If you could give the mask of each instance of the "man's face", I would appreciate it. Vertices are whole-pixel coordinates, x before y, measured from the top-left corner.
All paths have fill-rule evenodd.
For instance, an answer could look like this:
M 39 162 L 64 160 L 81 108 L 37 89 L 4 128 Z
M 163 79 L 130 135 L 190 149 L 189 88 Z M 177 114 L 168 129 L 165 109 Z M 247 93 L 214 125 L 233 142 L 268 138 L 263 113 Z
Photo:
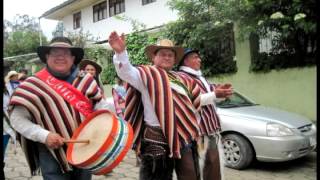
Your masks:
M 10 80 L 15 81 L 19 80 L 18 79 L 18 75 L 12 75 L 10 78 Z
M 191 53 L 187 55 L 184 61 L 184 66 L 190 67 L 191 68 L 195 70 L 200 70 L 201 64 L 201 59 L 199 55 L 200 54 L 195 53 Z
M 71 70 L 71 68 L 74 63 L 75 58 L 72 54 L 70 50 L 71 49 L 63 48 L 52 48 L 48 54 L 46 56 L 47 60 L 47 64 L 50 69 L 56 72 L 64 74 L 69 74 Z
M 173 50 L 169 49 L 161 49 L 157 51 L 157 52 L 153 57 L 153 62 L 155 66 L 162 68 L 166 70 L 171 70 L 173 67 L 175 63 L 175 52 Z
M 85 69 L 85 72 L 89 73 L 93 76 L 97 75 L 96 74 L 96 70 L 94 66 L 89 64 L 87 66 L 86 64 L 84 71 Z

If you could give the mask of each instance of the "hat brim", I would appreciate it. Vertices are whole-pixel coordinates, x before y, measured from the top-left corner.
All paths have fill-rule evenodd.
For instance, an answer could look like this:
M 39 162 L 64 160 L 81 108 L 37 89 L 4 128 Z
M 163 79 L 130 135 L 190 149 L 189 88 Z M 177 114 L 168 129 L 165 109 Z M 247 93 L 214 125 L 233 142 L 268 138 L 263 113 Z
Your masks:
M 79 68 L 80 70 L 84 70 L 85 66 L 89 64 L 95 67 L 97 74 L 100 74 L 102 72 L 102 68 L 99 64 L 94 61 L 87 59 L 83 59 L 79 64 Z
M 193 53 L 197 53 L 199 55 L 200 54 L 199 50 L 191 50 L 185 53 L 184 54 L 181 59 L 178 65 L 178 67 L 182 66 L 183 63 L 185 59 L 189 54 Z
M 153 56 L 154 56 L 156 51 L 160 49 L 169 49 L 173 50 L 176 54 L 175 60 L 175 64 L 178 64 L 181 59 L 182 58 L 184 53 L 184 49 L 181 47 L 177 46 L 167 47 L 169 46 L 165 46 L 149 45 L 151 46 L 147 46 L 145 50 L 146 54 L 150 61 L 151 59 L 152 61 Z
M 181 60 L 184 60 L 186 57 L 187 56 L 192 53 L 195 53 L 200 54 L 199 51 L 200 50 L 193 50 L 186 52 L 183 56 Z
M 83 58 L 84 54 L 84 53 L 83 49 L 79 47 L 66 47 L 50 46 L 39 46 L 37 49 L 37 53 L 40 59 L 43 63 L 46 63 L 46 56 L 49 52 L 51 48 L 65 48 L 70 49 L 73 56 L 75 56 L 75 59 L 74 64 L 78 65 Z

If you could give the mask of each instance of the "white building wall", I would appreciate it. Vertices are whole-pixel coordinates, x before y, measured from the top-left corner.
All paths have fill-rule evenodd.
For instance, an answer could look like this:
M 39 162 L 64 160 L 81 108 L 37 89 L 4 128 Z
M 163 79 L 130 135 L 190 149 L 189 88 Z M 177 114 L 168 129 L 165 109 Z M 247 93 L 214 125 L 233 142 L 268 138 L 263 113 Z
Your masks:
M 173 21 L 177 19 L 177 13 L 169 8 L 166 4 L 168 0 L 158 0 L 155 2 L 142 6 L 142 0 L 125 0 L 125 12 L 117 15 L 129 17 L 138 21 L 144 24 L 149 28 L 150 28 L 168 23 L 169 21 Z M 131 23 L 119 20 L 114 17 L 109 17 L 109 9 L 107 9 L 108 15 L 106 19 L 95 22 L 93 22 L 93 3 L 92 5 L 81 10 L 81 25 L 84 33 L 88 32 L 98 40 L 105 40 L 113 30 L 119 33 L 131 33 L 132 29 Z M 73 14 L 79 11 L 76 11 L 69 15 L 63 18 L 63 22 L 64 26 L 66 32 L 74 31 L 73 26 Z M 96 4 L 103 1 L 98 1 Z

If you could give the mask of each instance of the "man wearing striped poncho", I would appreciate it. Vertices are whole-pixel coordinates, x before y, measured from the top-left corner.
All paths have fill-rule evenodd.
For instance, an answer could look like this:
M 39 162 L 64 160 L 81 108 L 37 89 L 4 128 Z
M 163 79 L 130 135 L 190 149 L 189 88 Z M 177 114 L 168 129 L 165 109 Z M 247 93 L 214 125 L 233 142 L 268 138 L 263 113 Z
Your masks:
M 221 129 L 220 120 L 216 111 L 215 104 L 209 104 L 203 107 L 202 105 L 200 114 L 201 118 L 200 124 L 200 128 L 203 139 L 199 143 L 204 144 L 199 146 L 203 148 L 199 151 L 200 156 L 200 160 L 201 170 L 203 180 L 219 180 L 223 179 L 223 173 L 222 168 L 223 166 L 222 159 L 218 156 L 223 154 L 223 152 L 219 152 L 220 140 L 220 131 Z M 183 57 L 178 66 L 179 70 L 182 75 L 190 77 L 195 80 L 201 89 L 201 93 L 210 93 L 214 94 L 212 99 L 209 101 L 216 101 L 216 98 L 226 98 L 232 95 L 232 91 L 231 84 L 227 84 L 219 85 L 211 84 L 203 77 L 200 69 L 201 65 L 201 60 L 200 55 L 198 50 L 186 49 Z M 221 146 L 220 149 L 222 151 Z
M 170 40 L 162 40 L 156 45 L 151 45 L 146 47 L 146 54 L 153 64 L 152 66 L 146 65 L 135 67 L 130 64 L 123 35 L 119 36 L 116 32 L 112 32 L 109 37 L 109 43 L 115 52 L 115 55 L 113 60 L 118 76 L 128 83 L 126 100 L 125 119 L 129 121 L 134 130 L 134 144 L 133 149 L 141 156 L 140 177 L 141 180 L 171 180 L 174 168 L 179 180 L 195 180 L 200 179 L 196 142 L 200 134 L 199 123 L 199 116 L 200 106 L 205 105 L 205 101 L 201 102 L 200 90 L 195 81 L 190 78 L 184 78 L 177 73 L 172 71 L 173 66 L 179 62 L 183 55 L 183 48 L 175 46 Z
M 79 113 L 80 110 L 67 101 L 73 97 L 77 104 L 80 98 L 85 98 L 88 102 L 90 108 L 99 109 L 111 109 L 111 104 L 108 104 L 103 100 L 101 90 L 93 77 L 87 74 L 82 75 L 78 73 L 78 69 L 76 65 L 81 61 L 84 53 L 82 48 L 74 47 L 69 39 L 64 37 L 54 37 L 49 46 L 42 46 L 38 47 L 38 56 L 47 65 L 43 69 L 34 76 L 27 78 L 15 91 L 10 102 L 10 109 L 11 113 L 10 120 L 13 127 L 19 134 L 19 140 L 27 158 L 27 161 L 30 167 L 32 175 L 38 174 L 39 166 L 44 180 L 90 180 L 92 175 L 88 171 L 71 166 L 66 159 L 66 145 L 63 141 L 70 139 L 74 131 L 84 119 L 83 115 Z M 60 93 L 49 85 L 55 85 L 55 87 L 61 90 Z M 46 76 L 40 76 L 40 72 L 45 72 Z M 76 93 L 70 94 L 74 89 Z M 59 82 L 58 84 L 54 84 L 54 82 Z

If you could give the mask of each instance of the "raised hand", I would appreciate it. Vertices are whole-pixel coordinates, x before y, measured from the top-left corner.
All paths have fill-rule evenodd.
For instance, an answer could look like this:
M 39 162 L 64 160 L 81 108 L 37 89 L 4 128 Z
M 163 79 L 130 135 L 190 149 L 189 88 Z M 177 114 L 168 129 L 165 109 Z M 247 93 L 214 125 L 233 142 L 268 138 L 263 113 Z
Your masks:
M 117 33 L 118 32 L 113 31 L 109 36 L 109 39 L 108 40 L 110 45 L 115 52 L 119 54 L 120 53 L 124 51 L 126 47 L 125 41 L 125 37 L 123 33 L 122 33 L 120 37 Z

